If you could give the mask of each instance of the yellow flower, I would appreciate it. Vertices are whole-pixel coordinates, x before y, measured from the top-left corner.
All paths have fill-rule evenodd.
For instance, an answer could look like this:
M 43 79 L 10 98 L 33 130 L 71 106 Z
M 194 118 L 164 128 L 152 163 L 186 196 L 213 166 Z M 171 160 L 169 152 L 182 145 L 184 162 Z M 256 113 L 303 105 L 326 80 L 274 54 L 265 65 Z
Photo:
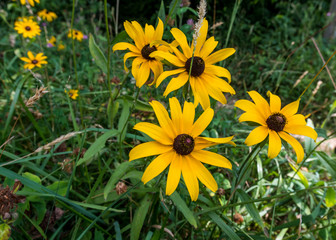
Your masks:
M 287 133 L 307 136 L 315 140 L 318 137 L 316 131 L 312 128 L 306 125 L 305 117 L 300 114 L 296 114 L 298 110 L 300 99 L 287 105 L 281 109 L 281 99 L 277 96 L 269 92 L 270 100 L 270 104 L 256 91 L 247 92 L 255 103 L 247 100 L 238 100 L 234 105 L 246 112 L 239 117 L 239 122 L 248 121 L 257 123 L 261 125 L 251 131 L 244 143 L 249 146 L 257 144 L 263 141 L 268 135 L 269 137 L 268 158 L 275 158 L 279 153 L 281 149 L 281 139 L 289 143 L 294 149 L 296 153 L 298 163 L 302 161 L 304 157 L 304 151 L 300 143 L 295 138 Z
M 72 89 L 68 90 L 70 91 L 66 90 L 65 89 L 65 93 L 67 93 L 71 99 L 76 100 L 79 95 L 78 94 L 78 90 Z
M 47 61 L 44 60 L 48 58 L 42 54 L 44 53 L 38 53 L 35 57 L 31 51 L 28 51 L 27 56 L 28 54 L 28 58 L 26 57 L 21 57 L 20 59 L 25 62 L 27 62 L 24 66 L 25 69 L 34 69 L 32 68 L 37 67 L 41 68 L 42 66 L 42 64 L 47 64 Z
M 60 51 L 64 49 L 65 49 L 65 45 L 61 44 L 59 44 L 57 50 Z
M 162 37 L 164 29 L 164 25 L 160 19 L 158 19 L 158 24 L 155 30 L 152 25 L 146 24 L 144 31 L 138 22 L 134 21 L 130 22 L 126 21 L 124 23 L 124 27 L 127 33 L 134 41 L 134 45 L 129 43 L 123 42 L 118 43 L 113 46 L 113 51 L 120 50 L 125 50 L 127 49 L 131 51 L 124 55 L 124 67 L 127 72 L 128 70 L 125 63 L 127 59 L 131 57 L 135 57 L 132 63 L 132 74 L 136 81 L 136 86 L 140 88 L 145 84 L 149 77 L 152 71 L 154 75 L 154 80 L 151 85 L 155 83 L 158 77 L 163 71 L 163 67 L 162 63 L 158 60 L 149 56 L 153 52 L 159 50 L 163 51 L 167 49 L 167 47 L 158 44 L 158 42 L 162 41 Z
M 166 96 L 171 92 L 180 88 L 189 81 L 194 96 L 194 100 L 196 107 L 199 102 L 204 110 L 211 106 L 209 96 L 224 104 L 226 103 L 226 99 L 222 92 L 228 92 L 235 95 L 235 90 L 230 86 L 231 76 L 230 72 L 226 69 L 222 67 L 214 65 L 216 63 L 225 59 L 234 53 L 235 53 L 235 49 L 231 48 L 222 49 L 212 54 L 211 53 L 216 47 L 218 43 L 213 37 L 206 40 L 208 28 L 208 22 L 204 19 L 197 42 L 196 47 L 188 45 L 187 39 L 183 32 L 175 27 L 170 31 L 183 51 L 181 53 L 176 47 L 172 46 L 171 47 L 175 55 L 171 54 L 171 53 L 158 51 L 151 54 L 150 56 L 153 57 L 163 58 L 177 67 L 177 69 L 163 72 L 158 78 L 156 84 L 156 88 L 160 85 L 162 81 L 169 76 L 178 74 L 178 76 L 171 79 L 163 95 Z M 224 77 L 228 79 L 229 83 L 222 79 L 219 77 Z M 189 71 L 192 64 L 192 67 L 189 80 Z M 192 61 L 193 52 L 195 53 Z
M 21 4 L 23 5 L 27 4 L 27 2 L 32 6 L 34 7 L 35 4 L 34 1 L 37 3 L 40 3 L 40 0 L 20 0 Z
M 202 162 L 216 166 L 231 169 L 233 168 L 229 160 L 223 156 L 213 152 L 202 150 L 205 148 L 219 144 L 224 143 L 235 145 L 231 141 L 233 136 L 225 138 L 211 138 L 199 136 L 206 128 L 210 123 L 213 117 L 214 113 L 213 109 L 209 108 L 205 110 L 199 118 L 194 123 L 195 111 L 195 107 L 193 103 L 185 102 L 182 110 L 178 101 L 175 97 L 169 99 L 171 116 L 170 118 L 165 108 L 157 101 L 152 101 L 151 104 L 158 120 L 160 126 L 155 125 L 147 122 L 142 122 L 135 125 L 134 129 L 138 130 L 146 134 L 154 140 L 149 142 L 140 144 L 132 149 L 129 154 L 129 161 L 149 156 L 158 155 L 148 166 L 141 179 L 145 184 L 166 169 L 170 165 L 167 179 L 166 190 L 166 195 L 171 195 L 177 187 L 182 173 L 183 178 L 192 200 L 197 200 L 199 192 L 199 186 L 198 179 L 212 191 L 215 192 L 218 186 L 210 172 L 203 166 Z
M 38 12 L 38 16 L 42 18 L 44 20 L 48 20 L 46 21 L 50 22 L 57 18 L 57 15 L 53 12 L 46 10 L 48 9 L 44 9 Z
M 14 28 L 19 34 L 23 34 L 23 37 L 26 38 L 28 37 L 31 38 L 35 37 L 36 35 L 40 35 L 41 30 L 39 26 L 36 22 L 31 19 L 27 18 L 22 18 L 22 21 L 16 21 L 15 24 L 15 28 Z
M 49 39 L 48 44 L 49 44 L 55 47 L 56 41 L 56 40 L 55 36 L 53 36 Z
M 76 39 L 79 41 L 82 41 L 83 37 L 84 36 L 82 32 L 74 29 L 70 30 L 69 31 L 68 36 L 69 38 L 73 37 L 71 38 Z

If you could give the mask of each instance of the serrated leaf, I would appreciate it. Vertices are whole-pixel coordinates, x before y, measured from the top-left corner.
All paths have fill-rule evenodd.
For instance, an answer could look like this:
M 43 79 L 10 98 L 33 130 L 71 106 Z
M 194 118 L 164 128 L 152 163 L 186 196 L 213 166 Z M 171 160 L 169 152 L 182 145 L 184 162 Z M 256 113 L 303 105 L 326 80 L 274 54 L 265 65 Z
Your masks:
M 133 240 L 138 240 L 140 235 L 141 230 L 144 223 L 144 221 L 148 212 L 149 207 L 151 203 L 150 199 L 152 195 L 148 194 L 147 195 L 146 194 L 135 212 L 134 218 L 131 224 L 131 230 L 130 239 Z
M 332 188 L 328 188 L 327 192 L 326 193 L 326 199 L 325 197 L 326 206 L 330 208 L 331 207 L 333 207 L 336 203 L 336 193 L 334 189 Z
M 241 240 L 241 238 L 235 233 L 233 229 L 224 222 L 216 213 L 212 212 L 208 213 L 208 214 L 213 221 L 214 222 L 218 225 L 227 236 L 232 240 Z
M 95 42 L 94 38 L 91 33 L 89 37 L 89 49 L 91 54 L 95 61 L 95 62 L 101 69 L 104 73 L 107 73 L 107 62 L 106 58 L 103 53 L 99 47 Z
M 104 147 L 106 142 L 109 138 L 117 135 L 118 133 L 118 131 L 114 129 L 113 129 L 106 132 L 95 141 L 84 154 L 83 158 L 79 159 L 78 163 L 77 161 L 77 166 L 78 166 L 88 161 Z
M 190 210 L 185 202 L 176 191 L 174 193 L 170 195 L 170 197 L 172 200 L 174 204 L 184 216 L 190 224 L 196 228 L 197 228 L 197 224 L 195 216 L 194 216 L 192 211 Z
M 245 206 L 248 212 L 252 218 L 253 219 L 257 222 L 260 227 L 264 228 L 264 224 L 254 203 L 247 203 L 249 204 L 245 204 Z M 237 189 L 237 192 L 241 201 L 245 202 L 246 201 L 250 201 L 252 200 L 250 196 L 241 189 Z

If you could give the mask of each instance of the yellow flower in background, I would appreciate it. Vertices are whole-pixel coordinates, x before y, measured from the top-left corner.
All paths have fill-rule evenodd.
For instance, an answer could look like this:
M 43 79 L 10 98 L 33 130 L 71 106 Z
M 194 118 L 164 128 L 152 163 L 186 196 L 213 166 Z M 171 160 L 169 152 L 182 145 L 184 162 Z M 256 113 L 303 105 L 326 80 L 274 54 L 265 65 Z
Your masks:
M 149 156 L 158 155 L 147 167 L 141 179 L 145 184 L 162 172 L 170 165 L 166 185 L 166 195 L 170 195 L 174 192 L 178 185 L 182 174 L 183 178 L 192 200 L 196 201 L 199 194 L 199 180 L 213 192 L 217 190 L 218 186 L 215 180 L 209 171 L 204 167 L 202 163 L 210 164 L 215 166 L 232 169 L 232 166 L 229 160 L 223 156 L 213 152 L 202 150 L 205 148 L 219 144 L 225 143 L 235 145 L 232 141 L 233 136 L 225 138 L 216 138 L 200 137 L 200 135 L 210 123 L 214 115 L 214 111 L 210 108 L 206 109 L 198 119 L 194 123 L 195 111 L 195 107 L 193 103 L 185 102 L 182 110 L 179 101 L 175 97 L 169 99 L 171 118 L 162 104 L 157 101 L 153 101 L 150 103 L 156 115 L 160 126 L 155 125 L 147 122 L 142 122 L 135 125 L 134 129 L 143 132 L 153 139 L 152 141 L 138 145 L 131 150 L 129 154 L 129 161 Z
M 78 90 L 72 89 L 68 90 L 65 90 L 65 93 L 67 93 L 71 99 L 76 100 L 79 95 L 78 94 Z
M 79 41 L 83 41 L 82 40 L 84 36 L 82 32 L 74 29 L 70 30 L 69 29 L 68 38 L 69 38 L 73 37 L 71 38 L 75 39 Z
M 170 31 L 182 50 L 182 53 L 178 48 L 171 45 L 171 47 L 175 55 L 168 52 L 164 52 L 158 51 L 154 52 L 149 56 L 157 58 L 162 58 L 179 68 L 164 72 L 157 78 L 156 87 L 160 85 L 162 81 L 169 76 L 178 74 L 178 76 L 171 79 L 163 95 L 166 96 L 171 92 L 180 88 L 189 81 L 194 97 L 194 101 L 197 106 L 199 102 L 204 110 L 210 107 L 210 102 L 209 95 L 216 100 L 224 104 L 226 103 L 226 99 L 222 92 L 228 92 L 235 95 L 235 90 L 230 86 L 231 76 L 230 72 L 226 69 L 222 67 L 214 65 L 216 63 L 225 59 L 235 53 L 235 49 L 231 48 L 222 49 L 211 54 L 216 47 L 218 43 L 213 37 L 206 40 L 208 28 L 208 23 L 206 19 L 204 19 L 195 48 L 193 45 L 189 46 L 185 35 L 181 30 L 174 28 Z M 228 79 L 228 82 L 227 82 L 219 77 L 224 77 Z M 195 53 L 192 61 L 193 52 Z M 190 70 L 191 65 L 192 66 L 191 73 Z
M 304 157 L 304 151 L 300 143 L 292 136 L 290 134 L 304 135 L 316 140 L 317 134 L 314 129 L 306 125 L 305 117 L 301 114 L 297 114 L 300 100 L 291 103 L 282 108 L 281 107 L 281 99 L 277 96 L 269 92 L 270 100 L 270 104 L 256 91 L 247 92 L 255 103 L 247 100 L 238 100 L 234 105 L 246 112 L 239 117 L 240 122 L 248 121 L 257 123 L 261 125 L 251 131 L 244 143 L 249 146 L 257 144 L 261 142 L 269 136 L 268 158 L 275 158 L 279 153 L 281 149 L 281 138 L 292 146 L 296 153 L 298 163 L 302 161 Z
M 124 26 L 127 33 L 134 41 L 134 45 L 130 43 L 122 42 L 118 43 L 113 46 L 113 51 L 120 50 L 124 50 L 128 49 L 130 51 L 124 55 L 124 67 L 127 72 L 128 70 L 125 63 L 127 59 L 131 57 L 135 57 L 132 63 L 132 74 L 136 81 L 136 86 L 140 88 L 145 84 L 150 76 L 150 73 L 153 72 L 154 76 L 154 81 L 150 84 L 154 84 L 159 76 L 163 71 L 163 67 L 162 63 L 158 60 L 149 56 L 153 52 L 160 50 L 165 51 L 167 47 L 156 43 L 162 41 L 162 37 L 164 29 L 163 22 L 158 18 L 158 24 L 155 30 L 152 25 L 146 24 L 144 31 L 139 22 L 133 21 L 132 22 L 126 21 L 124 22 Z
M 50 46 L 48 45 L 55 47 L 56 45 L 56 40 L 55 36 L 53 36 L 49 39 L 47 47 L 48 46 Z
M 42 18 L 44 20 L 48 20 L 46 21 L 50 22 L 57 18 L 57 17 L 56 13 L 46 10 L 48 9 L 44 9 L 38 12 L 38 16 Z
M 25 69 L 34 69 L 32 68 L 37 67 L 41 68 L 42 66 L 42 64 L 47 64 L 47 61 L 44 60 L 48 58 L 42 54 L 44 53 L 38 53 L 35 57 L 34 54 L 30 51 L 28 51 L 27 56 L 28 54 L 28 58 L 26 57 L 21 57 L 20 59 L 27 63 L 24 66 Z
M 23 37 L 26 38 L 32 38 L 36 36 L 36 35 L 40 35 L 41 30 L 39 26 L 36 22 L 31 19 L 27 18 L 22 18 L 22 20 L 18 21 L 15 22 L 15 26 L 14 28 L 19 34 L 23 34 Z
M 61 42 L 58 46 L 57 50 L 60 51 L 64 49 L 65 49 L 65 44 L 64 46 Z
M 27 2 L 32 6 L 34 7 L 35 6 L 35 2 L 38 3 L 40 3 L 40 0 L 20 0 L 20 3 L 23 5 L 27 4 Z

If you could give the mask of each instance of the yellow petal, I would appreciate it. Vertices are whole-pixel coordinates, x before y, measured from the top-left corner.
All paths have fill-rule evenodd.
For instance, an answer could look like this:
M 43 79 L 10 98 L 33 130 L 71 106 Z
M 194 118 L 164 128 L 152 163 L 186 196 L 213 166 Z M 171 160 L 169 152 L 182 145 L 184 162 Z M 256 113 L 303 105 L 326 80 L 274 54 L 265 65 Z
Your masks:
M 286 124 L 283 130 L 284 131 L 292 134 L 303 135 L 309 137 L 315 140 L 316 140 L 318 135 L 317 135 L 316 131 L 312 128 L 308 126 L 299 125 L 295 125 L 287 126 Z
M 206 63 L 211 65 L 212 64 L 216 63 L 225 59 L 235 53 L 235 49 L 231 48 L 224 48 L 226 49 L 222 49 L 210 55 L 205 59 L 204 59 Z
M 218 88 L 219 89 L 223 92 L 228 92 L 231 94 L 235 94 L 235 90 L 233 89 L 229 83 L 213 74 L 208 74 L 205 72 L 203 72 L 202 77 L 202 78 L 207 80 L 207 84 L 209 84 L 213 86 L 214 88 Z
M 230 72 L 226 69 L 222 67 L 213 65 L 209 65 L 207 64 L 206 63 L 204 72 L 208 74 L 215 75 L 219 77 L 223 77 L 227 78 L 229 83 L 231 82 L 231 76 Z
M 153 38 L 154 36 L 155 31 L 153 26 L 151 25 L 146 24 L 145 27 L 145 41 L 146 43 L 150 43 L 155 39 Z
M 156 83 L 156 87 L 158 87 L 164 79 L 165 79 L 169 76 L 181 73 L 182 72 L 186 71 L 185 68 L 179 68 L 179 69 L 167 71 L 164 71 L 158 78 Z
M 128 21 L 126 21 L 125 20 L 124 25 L 125 30 L 130 37 L 131 38 L 132 38 L 135 44 L 138 49 L 142 49 L 144 45 L 144 39 L 140 40 L 139 38 L 138 40 L 138 35 L 137 31 L 133 25 L 133 24 Z M 116 50 L 118 50 L 117 48 Z
M 268 133 L 268 128 L 264 126 L 260 126 L 251 131 L 247 138 L 246 137 L 245 143 L 247 146 L 251 146 L 257 144 L 261 142 L 267 137 Z
M 195 108 L 193 103 L 188 102 L 184 102 L 182 117 L 183 121 L 183 129 L 186 134 L 191 134 L 191 130 L 194 122 L 195 112 Z
M 176 28 L 174 28 L 170 30 L 175 39 L 179 44 L 182 49 L 182 50 L 184 54 L 187 58 L 191 58 L 192 57 L 192 53 L 191 49 L 188 44 L 187 39 L 184 33 L 180 30 Z
M 300 99 L 299 99 L 295 101 L 291 103 L 290 103 L 283 108 L 282 108 L 280 112 L 286 116 L 286 118 L 288 118 L 297 113 L 299 105 Z
M 158 22 L 153 38 L 155 40 L 161 40 L 163 35 L 164 27 L 163 23 L 160 18 L 158 18 Z
M 203 109 L 206 109 L 210 107 L 210 101 L 208 92 L 206 86 L 201 78 L 197 78 L 191 76 L 190 79 L 194 78 L 195 79 L 196 79 L 194 85 L 194 95 L 198 95 L 200 103 Z
M 144 122 L 142 122 L 135 125 L 134 128 L 135 129 L 142 132 L 146 134 L 153 139 L 165 145 L 172 145 L 173 143 L 173 138 L 170 138 L 162 128 L 156 125 L 150 123 Z
M 30 63 L 32 61 L 30 59 L 25 57 L 21 57 L 20 59 L 25 62 Z
M 171 114 L 171 118 L 174 125 L 177 130 L 177 134 L 181 134 L 183 133 L 182 116 L 182 110 L 179 101 L 177 100 L 178 99 L 174 97 L 169 99 L 170 108 Z
M 113 51 L 120 50 L 124 50 L 129 49 L 131 52 L 136 53 L 139 55 L 141 54 L 141 51 L 135 46 L 129 43 L 124 42 L 120 42 L 120 43 L 115 44 L 112 49 Z
M 169 117 L 168 113 L 164 107 L 160 102 L 156 101 L 149 102 L 152 107 L 155 113 L 159 123 L 162 128 L 172 140 L 173 139 L 177 136 L 175 129 L 171 120 Z
M 176 154 L 175 155 L 171 162 L 169 169 L 166 186 L 166 195 L 171 195 L 176 189 L 179 183 L 181 174 L 182 166 L 182 155 Z
M 269 130 L 269 144 L 268 153 L 268 157 L 272 159 L 276 157 L 279 153 L 281 149 L 282 143 L 281 145 L 281 140 L 277 132 L 273 131 L 274 130 Z
M 208 28 L 208 21 L 205 19 L 203 19 L 201 28 L 200 29 L 200 33 L 198 38 L 197 39 L 197 44 L 195 50 L 195 55 L 199 55 L 200 49 L 202 48 L 207 36 Z
M 193 125 L 192 129 L 191 130 L 192 137 L 195 138 L 199 136 L 206 128 L 210 123 L 213 118 L 214 114 L 214 113 L 213 109 L 209 108 L 208 107 L 196 121 Z
M 305 126 L 307 124 L 305 118 L 302 114 L 296 114 L 286 119 L 287 121 L 286 125 L 284 126 L 287 127 L 295 125 L 303 125 Z
M 217 89 L 218 88 L 213 88 L 212 86 L 208 84 L 207 87 L 208 94 L 213 98 L 223 104 L 226 104 L 227 102 L 227 101 L 224 95 L 221 90 Z
M 242 99 L 244 100 L 239 100 L 233 105 L 236 107 L 240 108 L 242 110 L 247 112 L 248 111 L 252 110 L 256 111 L 257 109 L 255 104 L 248 100 Z
M 199 186 L 197 178 L 194 172 L 194 169 L 192 169 L 192 165 L 190 164 L 190 160 L 187 156 L 189 155 L 184 155 L 182 161 L 182 173 L 184 181 L 186 185 L 192 201 L 196 201 L 198 197 L 199 193 Z
M 201 162 L 211 165 L 224 168 L 231 169 L 232 169 L 232 165 L 230 161 L 226 158 L 223 156 L 213 152 L 203 150 L 199 150 L 197 151 L 193 151 L 193 152 L 189 154 L 194 158 Z
M 185 64 L 188 59 L 184 54 L 179 51 L 176 47 L 172 46 L 170 47 L 173 51 L 173 52 L 180 61 Z
M 124 63 L 124 68 L 127 73 L 129 71 L 127 67 L 126 66 L 126 62 L 128 58 L 133 57 L 139 57 L 139 54 L 131 52 L 129 52 L 125 54 L 123 59 Z M 134 67 L 137 65 L 141 65 L 139 64 L 141 63 L 137 64 L 134 62 L 133 61 L 132 67 Z M 141 59 L 140 57 L 139 60 Z M 134 66 L 133 65 L 134 63 Z
M 129 156 L 129 161 L 136 160 L 134 159 L 139 159 L 145 157 L 162 154 L 172 150 L 172 146 L 167 146 L 155 141 L 150 141 L 152 142 L 148 142 L 140 144 L 136 146 L 130 151 Z
M 251 110 L 249 111 L 244 113 L 238 118 L 239 122 L 244 122 L 246 121 L 251 122 L 255 122 L 263 126 L 267 126 L 265 119 L 260 115 L 260 113 L 253 110 Z
M 163 70 L 163 66 L 161 62 L 157 61 L 149 61 L 148 63 L 151 70 L 153 71 L 154 75 L 154 80 L 150 85 L 150 86 L 156 83 L 158 77 L 162 74 Z
M 208 57 L 211 52 L 215 49 L 218 43 L 218 41 L 215 41 L 214 37 L 210 37 L 210 38 L 206 40 L 202 48 L 201 49 L 199 54 L 202 59 L 204 59 Z
M 199 137 L 213 143 L 216 143 L 216 145 L 219 144 L 225 144 L 223 143 L 229 144 L 235 146 L 235 145 L 236 144 L 231 141 L 232 140 L 234 136 L 229 136 L 231 137 L 221 138 L 217 138 L 203 137 Z
M 134 28 L 136 31 L 136 38 L 134 40 L 135 42 L 139 42 L 139 49 L 141 49 L 147 44 L 148 44 L 145 39 L 145 35 L 143 29 L 139 23 L 135 21 L 132 21 L 132 24 Z
M 29 50 L 27 54 L 28 56 L 28 57 L 32 60 L 36 59 L 35 58 L 32 52 L 30 51 Z
M 281 100 L 278 96 L 271 93 L 270 94 L 270 109 L 272 113 L 276 113 L 280 112 L 281 106 Z
M 292 146 L 296 153 L 297 159 L 297 163 L 299 163 L 303 160 L 304 156 L 304 151 L 301 145 L 295 138 L 288 134 L 282 131 L 283 132 L 279 132 L 280 137 L 287 142 Z
M 171 162 L 173 158 L 176 154 L 174 150 L 172 150 L 170 151 L 160 155 L 151 162 L 146 169 L 142 177 L 141 181 L 145 184 L 154 178 L 166 169 L 166 168 Z
M 169 93 L 175 90 L 180 88 L 185 85 L 185 84 L 188 80 L 189 76 L 187 72 L 182 72 L 178 77 L 174 78 L 171 79 L 163 95 L 164 96 L 166 97 Z
M 249 91 L 248 93 L 256 105 L 257 109 L 258 108 L 264 119 L 266 119 L 271 115 L 271 111 L 268 103 L 258 92 L 254 91 Z
M 215 192 L 217 191 L 218 187 L 217 183 L 209 171 L 205 168 L 201 162 L 191 157 L 190 156 L 190 160 L 191 166 L 197 177 L 204 185 L 212 191 Z
M 185 65 L 185 63 L 183 62 L 178 58 L 170 53 L 161 51 L 153 51 L 149 56 L 153 58 L 162 58 L 166 60 L 172 64 L 178 67 L 184 67 Z
M 140 88 L 141 87 L 145 84 L 149 77 L 150 73 L 150 69 L 147 61 L 146 61 L 141 64 L 137 74 L 136 82 L 136 86 Z

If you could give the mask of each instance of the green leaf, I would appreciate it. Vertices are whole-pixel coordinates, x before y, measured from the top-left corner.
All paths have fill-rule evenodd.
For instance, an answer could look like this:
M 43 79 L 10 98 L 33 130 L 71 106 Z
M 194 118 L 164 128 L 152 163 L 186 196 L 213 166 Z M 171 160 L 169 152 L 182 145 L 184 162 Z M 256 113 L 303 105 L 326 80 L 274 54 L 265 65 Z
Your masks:
M 144 223 L 144 221 L 148 212 L 149 207 L 151 203 L 151 196 L 150 194 L 146 194 L 135 212 L 134 218 L 131 224 L 131 228 L 130 239 L 133 240 L 138 240 L 140 235 L 141 230 Z
M 129 119 L 131 103 L 125 99 L 123 99 L 122 106 L 123 107 L 122 110 L 121 115 L 119 119 L 118 126 L 118 130 L 120 133 L 120 135 L 118 137 L 118 142 L 122 142 L 125 138 L 126 133 L 127 131 L 128 119 Z
M 252 218 L 253 219 L 257 222 L 260 227 L 264 228 L 264 224 L 254 203 L 247 203 L 249 204 L 245 204 L 245 206 L 247 210 Z M 245 202 L 246 201 L 251 201 L 252 199 L 250 196 L 241 189 L 237 189 L 237 192 L 241 201 Z
M 112 129 L 105 133 L 96 140 L 89 148 L 85 153 L 83 157 L 84 158 L 79 159 L 78 163 L 77 161 L 77 166 L 78 166 L 88 161 L 104 147 L 106 142 L 109 138 L 117 135 L 118 133 L 119 132 L 114 129 Z
M 179 209 L 190 224 L 196 228 L 197 228 L 197 224 L 195 216 L 194 216 L 192 211 L 190 210 L 185 202 L 176 191 L 174 193 L 170 195 L 170 197 L 174 203 L 175 206 Z
M 106 58 L 103 53 L 99 47 L 95 42 L 94 38 L 91 33 L 89 37 L 89 48 L 90 52 L 96 63 L 101 69 L 104 73 L 107 73 L 107 62 Z
M 129 161 L 121 163 L 115 170 L 114 170 L 112 175 L 109 180 L 104 189 L 104 199 L 107 199 L 108 194 L 115 188 L 115 185 L 121 178 L 129 169 L 133 164 L 133 162 L 127 162 Z
M 162 21 L 165 26 L 165 20 L 166 16 L 165 11 L 164 2 L 165 1 L 161 0 L 160 8 L 158 14 L 158 19 L 159 17 Z
M 122 42 L 127 42 L 128 39 L 131 40 L 126 31 L 123 31 L 121 32 L 115 36 L 115 37 L 111 43 L 111 47 L 112 46 L 117 43 Z
M 216 213 L 212 212 L 208 213 L 208 214 L 210 217 L 222 230 L 231 240 L 241 240 L 241 238 L 235 233 L 233 229 L 224 222 Z
M 326 193 L 326 199 L 325 197 L 326 206 L 330 208 L 331 207 L 333 207 L 336 203 L 336 193 L 334 189 L 332 188 L 328 188 L 327 192 Z
M 39 184 L 41 184 L 41 179 L 37 176 L 29 172 L 26 172 L 21 175 L 26 178 Z
M 0 225 L 0 240 L 8 240 L 10 237 L 11 233 L 11 229 L 9 225 L 5 223 L 4 223 Z
M 336 180 L 336 161 L 332 159 L 324 152 L 315 151 L 316 155 L 321 162 L 322 164 L 331 175 L 334 180 Z
M 55 192 L 59 195 L 64 196 L 66 195 L 68 185 L 68 181 L 58 181 L 51 184 L 52 185 L 47 186 L 47 188 Z

